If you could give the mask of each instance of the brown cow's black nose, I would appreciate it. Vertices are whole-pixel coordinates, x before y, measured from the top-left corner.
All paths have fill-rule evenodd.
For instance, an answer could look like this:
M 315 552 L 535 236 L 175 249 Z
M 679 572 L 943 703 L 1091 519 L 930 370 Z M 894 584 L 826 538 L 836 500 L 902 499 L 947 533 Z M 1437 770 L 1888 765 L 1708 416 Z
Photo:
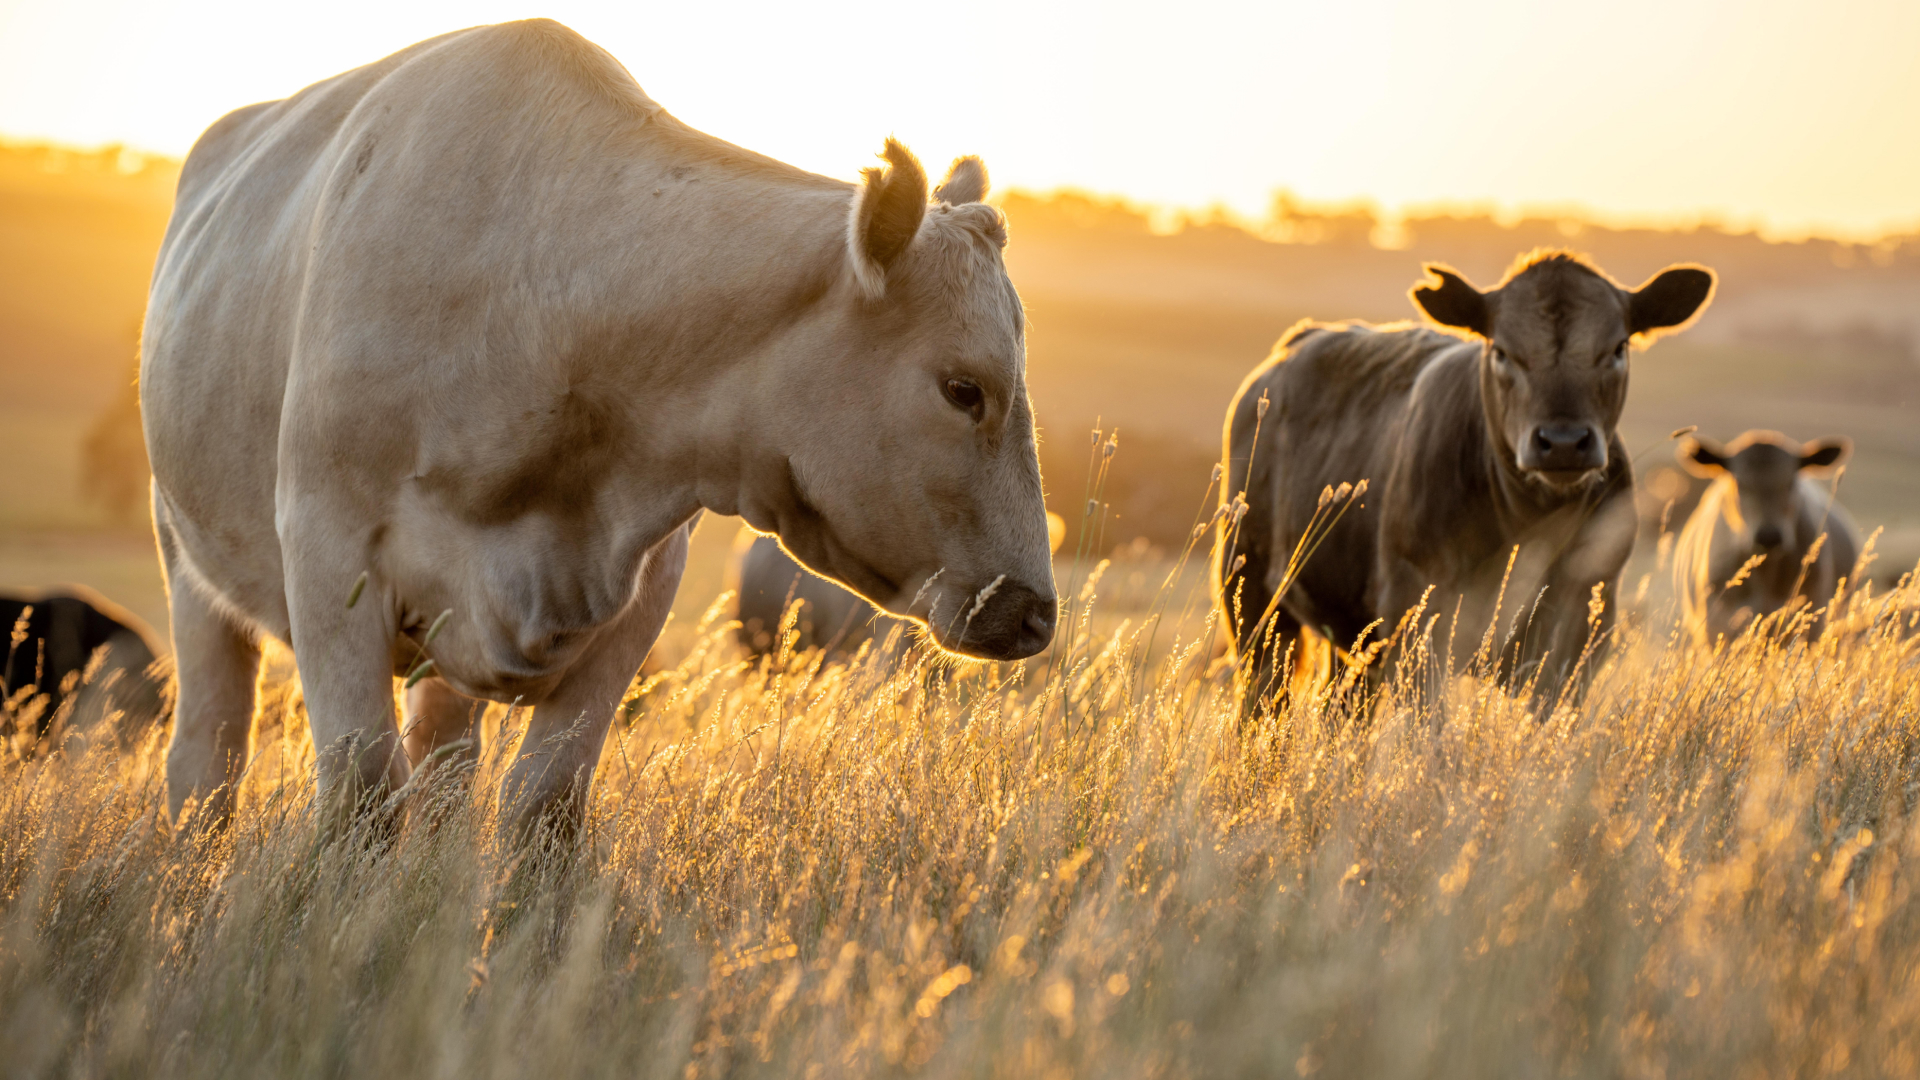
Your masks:
M 1605 467 L 1606 451 L 1598 432 L 1590 425 L 1572 424 L 1545 424 L 1536 427 L 1531 434 L 1521 464 L 1526 468 L 1549 472 L 1580 472 Z
M 1755 529 L 1754 538 L 1756 545 L 1763 548 L 1775 548 L 1781 545 L 1783 538 L 1782 531 L 1777 525 L 1769 524 L 1764 524 Z

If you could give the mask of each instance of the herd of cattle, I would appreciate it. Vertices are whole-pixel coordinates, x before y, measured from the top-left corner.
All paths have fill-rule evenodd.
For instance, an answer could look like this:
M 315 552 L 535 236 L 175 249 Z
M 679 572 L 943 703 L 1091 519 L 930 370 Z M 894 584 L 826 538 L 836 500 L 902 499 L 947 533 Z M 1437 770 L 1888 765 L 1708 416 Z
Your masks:
M 1024 315 L 1001 258 L 1007 235 L 978 159 L 959 159 L 938 187 L 897 142 L 857 185 L 812 175 L 689 129 L 647 97 L 613 58 L 558 24 L 539 20 L 454 32 L 214 124 L 189 155 L 154 278 L 142 345 L 141 392 L 176 671 L 169 677 L 132 617 L 77 596 L 23 597 L 11 603 L 5 720 L 16 739 L 117 714 L 161 717 L 161 685 L 175 686 L 167 770 L 171 813 L 219 823 L 245 766 L 262 638 L 292 646 L 304 683 L 322 790 L 349 804 L 478 754 L 477 701 L 533 705 L 530 728 L 501 792 L 512 823 L 575 824 L 614 709 L 658 635 L 682 574 L 691 524 L 703 510 L 743 517 L 756 533 L 735 553 L 739 625 L 749 649 L 772 648 L 787 604 L 799 603 L 802 644 L 847 651 L 896 618 L 965 656 L 1018 660 L 1049 646 L 1058 608 L 1025 374 Z M 1279 661 L 1308 635 L 1355 654 L 1455 670 L 1483 640 L 1494 642 L 1498 677 L 1541 694 L 1566 692 L 1609 625 L 1637 528 L 1632 467 L 1618 434 L 1633 349 L 1690 324 L 1710 302 L 1716 279 L 1705 267 L 1673 266 L 1630 290 L 1575 253 L 1540 252 L 1485 291 L 1437 264 L 1411 297 L 1430 325 L 1301 324 L 1252 372 L 1227 410 L 1215 588 L 1253 704 L 1286 688 Z M 1774 612 L 1826 603 L 1860 551 L 1853 524 L 1815 477 L 1840 465 L 1849 445 L 1751 432 L 1726 447 L 1690 438 L 1680 460 L 1714 483 L 1682 533 L 1675 561 L 1685 613 L 1703 642 Z M 403 723 L 395 719 L 393 678 L 407 679 Z

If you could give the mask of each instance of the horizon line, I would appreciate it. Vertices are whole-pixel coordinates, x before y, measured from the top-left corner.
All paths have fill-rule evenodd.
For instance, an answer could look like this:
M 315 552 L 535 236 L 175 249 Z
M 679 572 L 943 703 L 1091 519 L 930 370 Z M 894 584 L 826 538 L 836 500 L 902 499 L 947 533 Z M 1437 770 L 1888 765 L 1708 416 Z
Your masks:
M 1894 247 L 1920 238 L 1920 211 L 1905 219 L 1890 219 L 1871 229 L 1853 229 L 1818 221 L 1789 226 L 1760 214 L 1742 214 L 1718 208 L 1691 208 L 1660 212 L 1609 211 L 1577 200 L 1545 201 L 1503 201 L 1495 197 L 1444 198 L 1389 205 L 1367 194 L 1330 198 L 1304 197 L 1283 183 L 1268 189 L 1268 214 L 1263 218 L 1243 212 L 1221 197 L 1201 203 L 1163 203 L 1080 183 L 1066 183 L 1043 188 L 1012 184 L 988 199 L 993 203 L 1018 195 L 1043 200 L 1076 198 L 1141 217 L 1154 235 L 1175 235 L 1189 228 L 1227 225 L 1271 243 L 1311 243 L 1278 235 L 1275 209 L 1283 203 L 1309 216 L 1328 217 L 1367 215 L 1374 221 L 1370 244 L 1390 251 L 1402 247 L 1393 238 L 1410 223 L 1444 218 L 1485 220 L 1507 230 L 1528 222 L 1556 222 L 1615 231 L 1689 232 L 1707 230 L 1731 236 L 1751 236 L 1770 244 L 1821 242 L 1871 249 Z M 185 157 L 122 142 L 79 144 L 41 136 L 19 136 L 0 132 L 0 151 L 53 151 L 89 159 L 120 156 L 114 171 L 130 177 L 159 162 L 177 168 Z M 1570 242 L 1577 239 L 1579 229 L 1567 235 Z

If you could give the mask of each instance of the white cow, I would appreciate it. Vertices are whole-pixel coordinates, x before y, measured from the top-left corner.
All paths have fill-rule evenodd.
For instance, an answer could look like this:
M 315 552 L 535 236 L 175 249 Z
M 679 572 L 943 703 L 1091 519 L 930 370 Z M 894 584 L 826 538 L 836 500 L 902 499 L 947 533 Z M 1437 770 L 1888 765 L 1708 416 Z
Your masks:
M 559 24 L 538 20 L 458 31 L 215 123 L 190 153 L 151 289 L 140 384 L 180 684 L 167 778 L 175 820 L 191 797 L 211 821 L 225 820 L 244 763 L 261 635 L 292 645 L 304 685 L 324 794 L 343 806 L 398 785 L 431 749 L 470 736 L 473 697 L 536 706 L 502 793 L 511 823 L 577 823 L 612 712 L 658 634 L 683 570 L 688 523 L 704 507 L 776 533 L 801 560 L 969 656 L 1018 659 L 1045 647 L 1055 624 L 1055 595 L 1024 368 L 1023 311 L 1001 261 L 1006 235 L 977 159 L 961 159 L 930 202 L 921 166 L 895 141 L 857 186 L 806 173 L 693 130 L 660 109 L 613 58 Z M 434 664 L 410 694 L 404 741 L 395 723 L 393 677 Z

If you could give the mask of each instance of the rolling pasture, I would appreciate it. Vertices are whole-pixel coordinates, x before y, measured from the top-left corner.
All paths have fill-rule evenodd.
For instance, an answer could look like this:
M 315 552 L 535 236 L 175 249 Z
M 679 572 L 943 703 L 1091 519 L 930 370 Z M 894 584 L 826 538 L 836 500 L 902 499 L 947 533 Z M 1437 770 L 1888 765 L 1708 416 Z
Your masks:
M 1909 1075 L 1920 1070 L 1920 634 L 1920 586 L 1900 577 L 1920 556 L 1920 326 L 1920 247 L 1768 244 L 1746 237 L 1435 217 L 1382 248 L 1349 215 L 1277 217 L 1266 235 L 1218 222 L 1163 235 L 1132 209 L 1079 197 L 1011 197 L 1009 266 L 1031 309 L 1031 375 L 1051 507 L 1074 523 L 1056 570 L 1067 612 L 1052 650 L 1023 664 L 953 664 L 918 646 L 904 662 L 823 665 L 817 653 L 745 661 L 717 598 L 733 520 L 703 521 L 669 631 L 609 740 L 577 850 L 505 851 L 490 796 L 526 718 L 493 706 L 479 764 L 404 793 L 396 828 L 318 841 L 303 697 L 287 654 L 271 655 L 234 827 L 213 837 L 165 821 L 160 731 L 126 754 L 0 754 L 0 1059 L 8 1076 L 1496 1076 Z M 1585 701 L 1540 715 L 1472 674 L 1423 699 L 1390 682 L 1376 699 L 1350 676 L 1243 719 L 1204 594 L 1210 471 L 1228 395 L 1287 325 L 1301 316 L 1402 318 L 1420 258 L 1445 258 L 1488 285 L 1512 255 L 1553 236 L 1634 280 L 1676 258 L 1713 263 L 1727 285 L 1698 330 L 1638 357 L 1625 434 L 1646 483 L 1644 539 L 1626 578 L 1620 632 Z M 41 159 L 12 148 L 0 160 L 0 368 L 0 436 L 14 466 L 0 484 L 0 585 L 85 580 L 162 626 L 164 606 L 142 510 L 111 502 L 108 477 L 143 466 L 114 457 L 146 267 L 165 218 L 166 163 Z M 1840 629 L 1810 643 L 1790 625 L 1707 652 L 1680 645 L 1664 584 L 1662 508 L 1687 494 L 1666 440 L 1691 423 L 1721 438 L 1758 425 L 1859 443 L 1840 496 L 1880 540 L 1872 581 L 1835 602 Z M 1121 431 L 1103 478 L 1085 433 Z M 1866 307 L 1798 303 L 1820 296 L 1880 298 Z

